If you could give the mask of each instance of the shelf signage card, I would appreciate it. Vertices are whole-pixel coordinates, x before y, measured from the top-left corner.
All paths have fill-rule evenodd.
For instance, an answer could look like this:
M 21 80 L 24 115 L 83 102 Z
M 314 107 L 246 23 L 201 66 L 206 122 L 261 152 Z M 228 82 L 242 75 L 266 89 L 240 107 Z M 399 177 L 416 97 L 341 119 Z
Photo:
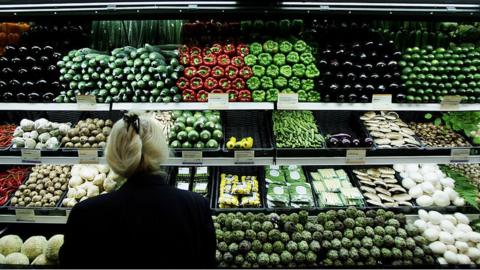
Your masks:
M 35 213 L 33 209 L 15 209 L 15 214 L 17 222 L 18 221 L 35 221 Z
M 182 151 L 182 163 L 185 164 L 194 164 L 201 165 L 202 163 L 203 156 L 202 155 L 202 151 Z
M 284 109 L 288 110 L 289 109 L 298 109 L 298 94 L 296 93 L 279 93 L 278 95 L 277 108 L 281 110 Z
M 82 164 L 98 164 L 99 162 L 97 149 L 79 149 L 78 152 L 79 163 Z
M 468 162 L 470 157 L 470 149 L 468 148 L 459 148 L 457 149 L 451 149 L 451 162 Z
M 29 163 L 41 163 L 41 150 L 35 149 L 21 149 L 21 156 L 22 162 Z
M 228 98 L 228 94 L 220 93 L 210 93 L 208 96 L 208 108 L 211 109 L 228 109 L 229 102 Z
M 441 103 L 441 109 L 444 110 L 454 110 L 459 108 L 461 100 L 462 100 L 462 96 L 456 95 L 454 96 L 448 95 L 445 96 L 444 95 Z
M 235 164 L 254 164 L 255 158 L 254 151 L 252 150 L 238 150 L 234 152 L 234 160 Z
M 92 95 L 77 95 L 76 98 L 77 104 L 79 109 L 82 110 L 89 110 L 93 109 L 96 105 L 96 97 Z
M 364 149 L 348 149 L 346 152 L 346 163 L 349 164 L 364 164 L 366 160 L 366 150 Z
M 372 104 L 373 110 L 390 110 L 392 107 L 392 95 L 390 94 L 373 94 L 372 97 Z

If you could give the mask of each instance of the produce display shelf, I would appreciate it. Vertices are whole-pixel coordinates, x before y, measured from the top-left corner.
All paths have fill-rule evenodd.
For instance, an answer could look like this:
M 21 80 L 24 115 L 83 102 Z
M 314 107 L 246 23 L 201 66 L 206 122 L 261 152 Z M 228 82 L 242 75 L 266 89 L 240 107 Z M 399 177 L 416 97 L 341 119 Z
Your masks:
M 112 110 L 207 110 L 212 108 L 208 103 L 190 102 L 182 102 L 178 103 L 112 103 Z M 216 107 L 215 110 L 274 110 L 274 103 L 270 102 L 263 102 L 259 103 L 249 102 L 228 102 L 225 108 L 220 108 Z
M 40 163 L 47 164 L 63 164 L 61 165 L 79 164 L 81 163 L 78 157 L 64 156 L 50 156 L 42 157 L 37 161 L 29 160 L 31 161 L 22 161 L 22 157 L 20 156 L 1 156 L 0 159 L 0 164 L 22 164 L 27 165 L 42 164 Z M 106 161 L 104 157 L 98 157 L 98 163 L 101 164 L 106 164 Z
M 421 103 L 416 104 L 412 103 L 394 103 L 386 105 L 379 105 L 372 103 L 323 103 L 301 102 L 295 105 L 281 110 L 306 110 L 337 111 L 368 111 L 372 110 L 376 111 L 388 109 L 390 111 L 427 111 L 431 112 L 436 111 L 480 111 L 480 104 L 461 104 L 456 108 L 449 108 L 444 107 L 440 104 L 435 104 L 431 103 L 427 104 Z
M 76 103 L 66 103 L 68 104 L 62 103 L 0 103 L 0 110 L 3 111 L 110 111 L 110 104 L 97 104 L 90 106 L 86 106 L 84 107 Z
M 366 156 L 364 162 L 347 162 L 347 157 L 284 157 L 276 158 L 276 165 L 389 165 L 393 164 L 426 163 L 444 164 L 453 163 L 452 156 Z M 480 163 L 480 155 L 476 155 L 474 156 L 470 156 L 462 163 Z M 454 162 L 458 164 L 458 161 Z
M 184 166 L 188 165 L 209 166 L 260 166 L 273 165 L 274 161 L 273 157 L 255 157 L 253 163 L 248 163 L 236 162 L 235 158 L 221 157 L 202 158 L 202 162 L 194 164 L 190 163 L 184 163 L 182 157 L 178 158 L 170 158 L 163 164 L 166 166 Z

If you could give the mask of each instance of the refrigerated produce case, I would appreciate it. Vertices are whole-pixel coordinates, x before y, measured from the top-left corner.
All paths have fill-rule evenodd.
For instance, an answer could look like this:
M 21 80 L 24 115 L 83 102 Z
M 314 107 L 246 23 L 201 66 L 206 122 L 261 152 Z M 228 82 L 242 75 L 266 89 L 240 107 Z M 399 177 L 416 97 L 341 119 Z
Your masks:
M 16 261 L 24 265 L 56 265 L 56 252 L 44 252 L 44 245 L 57 246 L 72 206 L 89 197 L 112 192 L 124 182 L 108 167 L 102 151 L 112 124 L 128 111 L 148 111 L 162 126 L 172 152 L 164 165 L 170 185 L 202 194 L 210 201 L 217 237 L 217 263 L 219 268 L 367 268 L 476 268 L 480 258 L 479 186 L 480 140 L 480 4 L 476 1 L 414 1 L 304 2 L 276 1 L 115 1 L 85 2 L 5 1 L 0 6 L 0 16 L 6 21 L 0 25 L 0 207 L 0 254 L 8 255 L 7 242 L 30 246 L 36 253 L 11 256 L 5 263 L 6 268 Z M 39 171 L 52 173 L 51 181 L 37 183 Z M 76 187 L 86 185 L 85 194 Z M 13 180 L 12 171 L 22 176 Z M 42 234 L 46 239 L 29 239 Z M 90 172 L 80 176 L 79 169 Z

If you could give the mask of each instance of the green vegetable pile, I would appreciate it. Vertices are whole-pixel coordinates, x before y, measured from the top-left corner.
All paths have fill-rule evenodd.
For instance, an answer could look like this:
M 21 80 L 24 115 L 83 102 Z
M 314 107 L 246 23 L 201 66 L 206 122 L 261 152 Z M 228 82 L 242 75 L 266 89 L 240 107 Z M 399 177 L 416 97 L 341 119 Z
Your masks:
M 312 48 L 306 44 L 304 40 L 298 40 L 292 44 L 286 40 L 279 41 L 269 40 L 262 44 L 254 42 L 249 45 L 250 54 L 244 57 L 245 64 L 252 67 L 253 76 L 246 82 L 248 89 L 252 90 L 252 97 L 254 101 L 260 102 L 265 100 L 271 102 L 276 101 L 279 93 L 298 93 L 299 101 L 308 101 L 313 102 L 320 101 L 320 95 L 315 89 L 315 84 L 314 79 L 320 75 L 320 73 L 315 64 L 315 58 L 312 53 Z
M 441 47 L 435 49 L 430 46 L 421 49 L 417 47 L 409 48 L 403 56 L 403 61 L 398 62 L 403 69 L 401 77 L 404 84 L 404 92 L 396 96 L 398 101 L 433 103 L 440 102 L 445 95 L 459 95 L 463 97 L 462 102 L 466 102 L 473 103 L 480 102 L 480 48 L 472 45 L 467 45 L 459 47 L 453 47 L 446 49 Z
M 319 132 L 316 121 L 311 111 L 273 111 L 273 128 L 276 141 L 276 146 L 279 148 L 322 148 L 325 142 L 324 138 Z
M 280 215 L 273 213 L 268 215 L 248 213 L 222 213 L 213 217 L 217 240 L 216 260 L 219 268 L 271 268 L 299 268 L 328 266 L 332 267 L 390 265 L 402 266 L 415 265 L 433 265 L 435 261 L 425 239 L 413 224 L 406 224 L 405 216 L 381 209 L 365 211 L 351 207 L 341 210 L 332 210 L 320 213 L 315 217 L 309 217 L 308 212 L 302 211 L 288 215 L 284 213 Z
M 172 115 L 175 122 L 173 128 L 168 135 L 170 148 L 176 149 L 181 148 L 186 149 L 195 148 L 199 149 L 210 148 L 218 148 L 224 136 L 223 132 L 223 128 L 221 123 L 220 112 L 216 111 L 198 111 L 194 112 L 188 111 L 173 111 Z
M 77 94 L 95 95 L 98 103 L 122 102 L 178 102 L 182 100 L 181 93 L 174 83 L 179 77 L 178 73 L 183 73 L 183 67 L 179 63 L 176 50 L 171 51 L 163 50 L 161 46 L 152 46 L 147 44 L 143 47 L 138 49 L 130 46 L 114 49 L 110 54 L 87 48 L 71 51 L 56 64 L 60 69 L 60 81 L 67 85 L 67 91 L 63 91 L 56 99 L 57 102 L 75 102 Z

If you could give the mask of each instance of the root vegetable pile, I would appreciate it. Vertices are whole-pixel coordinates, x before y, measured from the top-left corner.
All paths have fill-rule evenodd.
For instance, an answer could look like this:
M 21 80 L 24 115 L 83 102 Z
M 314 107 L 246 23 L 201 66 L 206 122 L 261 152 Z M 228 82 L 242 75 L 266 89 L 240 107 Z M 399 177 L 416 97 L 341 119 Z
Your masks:
M 49 239 L 43 236 L 31 236 L 25 242 L 18 235 L 11 234 L 0 237 L 0 264 L 13 265 L 58 265 L 58 255 L 61 247 L 64 241 L 64 236 L 61 234 L 54 235 Z
M 76 124 L 74 128 L 70 128 L 65 136 L 61 140 L 61 144 L 66 148 L 104 148 L 106 144 L 106 140 L 110 133 L 113 125 L 113 121 L 109 119 L 106 120 L 97 118 L 88 118 L 84 120 L 81 120 Z
M 12 143 L 13 143 L 12 148 L 42 149 L 55 150 L 59 148 L 61 138 L 66 135 L 71 125 L 70 123 L 61 123 L 51 122 L 41 117 L 40 119 L 33 121 L 26 119 L 22 119 L 19 126 L 14 131 Z
M 436 125 L 432 123 L 418 123 L 410 122 L 409 126 L 427 147 L 440 147 L 444 148 L 451 147 L 464 147 L 471 145 L 460 135 L 442 125 Z

